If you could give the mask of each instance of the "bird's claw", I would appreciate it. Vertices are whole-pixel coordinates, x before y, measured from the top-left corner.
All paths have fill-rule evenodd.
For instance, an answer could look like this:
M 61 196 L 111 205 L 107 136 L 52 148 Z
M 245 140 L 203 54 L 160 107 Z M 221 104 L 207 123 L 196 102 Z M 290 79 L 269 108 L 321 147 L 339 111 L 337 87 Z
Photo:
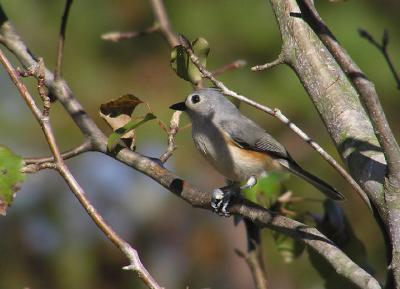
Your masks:
M 225 188 L 221 188 L 213 190 L 212 194 L 211 207 L 215 210 L 213 211 L 221 216 L 228 217 L 230 216 L 230 212 L 227 210 L 231 200 L 232 194 L 233 194 L 231 190 Z

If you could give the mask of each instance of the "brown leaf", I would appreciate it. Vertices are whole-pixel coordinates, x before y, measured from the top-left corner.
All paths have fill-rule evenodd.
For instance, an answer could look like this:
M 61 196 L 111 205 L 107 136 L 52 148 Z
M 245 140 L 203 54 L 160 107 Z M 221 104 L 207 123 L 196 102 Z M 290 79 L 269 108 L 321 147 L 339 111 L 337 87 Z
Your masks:
M 100 108 L 100 112 L 105 115 L 109 115 L 110 117 L 114 117 L 122 114 L 130 116 L 136 107 L 138 105 L 144 102 L 137 97 L 131 94 L 125 94 L 115 99 L 101 105 Z
M 119 97 L 101 105 L 100 108 L 100 115 L 114 131 L 124 126 L 131 120 L 131 116 L 136 107 L 144 102 L 137 97 L 131 94 L 126 94 Z M 121 138 L 130 149 L 134 150 L 135 146 L 135 132 L 136 131 L 132 130 L 128 132 Z
M 0 201 L 0 215 L 5 216 L 6 216 L 6 212 L 8 207 L 8 204 L 5 202 L 1 200 Z

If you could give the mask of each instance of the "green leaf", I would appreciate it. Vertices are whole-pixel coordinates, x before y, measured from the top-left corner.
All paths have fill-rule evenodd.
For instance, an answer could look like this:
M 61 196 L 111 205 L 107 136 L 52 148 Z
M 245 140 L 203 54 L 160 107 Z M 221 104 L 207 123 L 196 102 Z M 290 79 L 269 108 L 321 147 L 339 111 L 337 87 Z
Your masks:
M 268 207 L 274 203 L 281 194 L 283 190 L 282 182 L 289 178 L 289 174 L 281 172 L 269 172 L 266 176 L 258 179 L 256 185 L 251 188 L 244 190 L 243 193 L 246 198 L 254 202 L 259 203 L 259 196 L 266 202 L 262 205 Z
M 121 127 L 117 129 L 109 136 L 107 146 L 108 150 L 111 151 L 113 150 L 118 142 L 124 135 L 140 126 L 148 121 L 155 119 L 156 117 L 155 115 L 151 113 L 147 113 L 143 119 L 139 120 L 135 119 L 130 121 L 122 127 Z
M 25 180 L 25 174 L 21 172 L 23 165 L 23 161 L 21 157 L 15 154 L 10 150 L 4 146 L 0 146 L 0 215 L 6 215 L 6 210 L 11 204 L 14 198 L 15 194 L 19 189 L 19 184 Z
M 111 127 L 114 132 L 128 124 L 132 119 L 132 115 L 134 111 L 139 104 L 144 103 L 141 99 L 131 94 L 126 94 L 100 105 L 100 115 L 107 123 Z M 134 130 L 131 130 L 123 135 L 122 140 L 131 150 L 134 150 L 136 145 L 135 132 Z
M 271 231 L 272 235 L 275 241 L 277 248 L 285 263 L 291 263 L 293 260 L 301 255 L 305 248 L 305 247 L 304 243 L 295 240 L 295 239 L 288 236 L 275 231 Z
M 171 52 L 171 59 L 170 61 L 172 69 L 174 70 L 179 77 L 196 85 L 202 78 L 201 72 L 198 69 L 190 60 L 189 56 L 186 52 L 185 48 L 181 45 L 177 45 Z M 210 49 L 209 45 L 206 39 L 200 37 L 193 41 L 191 45 L 194 53 L 199 59 L 200 63 L 205 67 L 206 66 L 206 62 Z

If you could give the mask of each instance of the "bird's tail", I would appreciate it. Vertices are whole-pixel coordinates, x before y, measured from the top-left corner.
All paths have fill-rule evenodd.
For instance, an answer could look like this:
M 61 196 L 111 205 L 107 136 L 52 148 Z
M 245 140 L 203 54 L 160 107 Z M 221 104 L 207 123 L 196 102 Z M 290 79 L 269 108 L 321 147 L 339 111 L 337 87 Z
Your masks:
M 283 164 L 288 170 L 307 181 L 323 193 L 328 197 L 334 200 L 343 200 L 345 199 L 343 195 L 330 185 L 312 174 L 305 170 L 296 163 L 294 162 L 289 162 L 285 164 Z

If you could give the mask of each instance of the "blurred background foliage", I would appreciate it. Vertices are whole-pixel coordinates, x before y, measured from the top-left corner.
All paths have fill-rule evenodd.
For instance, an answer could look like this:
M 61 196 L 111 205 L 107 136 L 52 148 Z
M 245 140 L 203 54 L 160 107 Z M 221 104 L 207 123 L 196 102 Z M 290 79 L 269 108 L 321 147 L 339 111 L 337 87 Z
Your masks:
M 167 288 L 253 288 L 252 280 L 244 261 L 235 255 L 234 248 L 245 250 L 246 243 L 243 224 L 234 227 L 232 219 L 220 218 L 207 211 L 193 209 L 145 176 L 101 154 L 88 153 L 67 162 L 95 205 L 109 223 L 138 250 L 144 263 L 161 285 Z M 0 217 L 0 289 L 31 288 L 84 289 L 145 288 L 133 273 L 120 270 L 128 262 L 99 231 L 85 213 L 59 176 L 51 171 L 44 171 L 28 177 L 6 217 Z M 110 31 L 142 30 L 152 24 L 153 18 L 148 1 L 118 1 L 93 0 L 89 1 L 74 1 L 70 15 L 65 52 L 64 77 L 88 112 L 106 132 L 111 132 L 98 114 L 100 104 L 126 93 L 131 93 L 150 103 L 153 112 L 166 123 L 173 114 L 167 106 L 183 99 L 191 90 L 191 86 L 176 76 L 169 64 L 171 50 L 160 35 L 150 35 L 117 43 L 106 42 L 100 39 L 101 34 Z M 281 42 L 275 19 L 267 1 L 225 0 L 214 1 L 208 0 L 197 1 L 167 0 L 166 5 L 174 29 L 192 40 L 201 35 L 210 43 L 211 51 L 207 61 L 208 68 L 214 69 L 239 58 L 248 61 L 248 67 L 226 73 L 220 77 L 228 87 L 271 107 L 277 107 L 338 159 L 337 153 L 317 113 L 297 78 L 289 68 L 282 66 L 266 72 L 252 73 L 249 66 L 272 60 L 278 55 Z M 385 27 L 390 33 L 389 51 L 396 65 L 400 62 L 399 2 L 395 0 L 349 0 L 338 4 L 322 1 L 316 3 L 321 15 L 347 50 L 375 84 L 395 133 L 399 135 L 399 92 L 381 54 L 357 34 L 357 28 L 363 28 L 379 39 Z M 317 154 L 280 123 L 268 116 L 242 104 L 242 112 L 249 115 L 285 144 L 296 160 L 310 171 L 329 181 L 346 195 L 347 201 L 340 203 L 355 234 L 365 245 L 368 262 L 379 280 L 384 281 L 385 263 L 383 242 L 374 220 L 346 183 Z M 37 55 L 43 57 L 48 68 L 54 67 L 57 38 L 64 0 L 1 0 L 3 8 L 30 49 Z M 22 156 L 41 156 L 49 153 L 39 128 L 5 73 L 0 68 L 0 142 Z M 269 231 L 263 231 L 265 260 L 271 288 L 322 288 L 324 281 L 310 263 L 306 253 L 291 263 L 285 264 Z M 178 133 L 177 141 L 179 148 L 167 164 L 169 168 L 203 190 L 210 190 L 224 184 L 224 180 L 196 152 L 188 129 Z M 80 144 L 82 137 L 59 103 L 54 103 L 51 112 L 52 121 L 60 147 L 65 150 Z M 154 121 L 138 129 L 137 151 L 150 156 L 159 156 L 166 147 L 166 135 Z M 322 195 L 304 181 L 291 177 L 284 185 L 299 196 L 322 199 Z M 303 211 L 322 214 L 322 202 L 301 203 Z M 34 92 L 34 81 L 27 80 Z M 182 123 L 189 122 L 185 116 Z

